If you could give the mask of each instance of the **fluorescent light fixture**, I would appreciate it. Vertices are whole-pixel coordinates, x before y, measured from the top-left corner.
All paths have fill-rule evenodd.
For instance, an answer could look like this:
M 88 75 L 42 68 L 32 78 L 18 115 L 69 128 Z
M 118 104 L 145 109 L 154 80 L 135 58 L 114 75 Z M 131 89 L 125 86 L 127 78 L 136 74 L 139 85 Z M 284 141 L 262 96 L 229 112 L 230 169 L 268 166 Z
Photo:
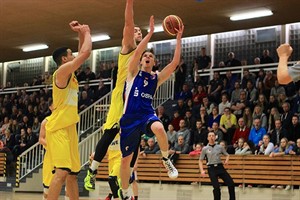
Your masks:
M 37 44 L 35 45 L 31 45 L 23 47 L 23 52 L 27 52 L 39 50 L 46 49 L 49 47 L 45 44 Z
M 230 17 L 231 22 L 232 21 L 235 21 L 249 19 L 262 17 L 269 16 L 273 15 L 273 12 L 272 11 L 267 9 L 262 9 L 264 10 L 259 10 L 248 12 L 243 13 L 234 15 Z
M 154 33 L 159 32 L 163 32 L 164 31 L 162 25 L 156 25 L 154 28 Z M 148 28 L 148 33 L 150 31 Z
M 106 34 L 102 34 L 100 35 L 96 35 L 92 36 L 92 42 L 95 42 L 109 40 L 110 38 L 110 36 Z

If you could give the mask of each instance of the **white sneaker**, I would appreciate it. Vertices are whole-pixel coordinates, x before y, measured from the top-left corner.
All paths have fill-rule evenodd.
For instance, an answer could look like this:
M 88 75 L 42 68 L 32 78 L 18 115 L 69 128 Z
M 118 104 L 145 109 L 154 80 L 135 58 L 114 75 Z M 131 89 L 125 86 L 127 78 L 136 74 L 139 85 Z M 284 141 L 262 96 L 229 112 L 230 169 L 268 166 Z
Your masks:
M 168 171 L 168 174 L 169 178 L 174 179 L 176 179 L 178 176 L 178 172 L 176 168 L 175 168 L 173 164 L 170 160 L 171 159 L 164 160 L 163 158 L 163 164 Z
M 291 188 L 290 184 L 289 186 L 288 184 L 285 188 L 285 190 L 290 190 Z

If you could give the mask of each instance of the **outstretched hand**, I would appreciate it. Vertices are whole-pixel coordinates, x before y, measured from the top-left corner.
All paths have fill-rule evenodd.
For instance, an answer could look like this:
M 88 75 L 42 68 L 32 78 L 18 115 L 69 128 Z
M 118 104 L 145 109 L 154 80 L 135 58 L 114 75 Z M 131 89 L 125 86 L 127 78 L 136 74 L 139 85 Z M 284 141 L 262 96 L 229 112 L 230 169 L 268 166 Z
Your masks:
M 292 47 L 288 44 L 284 44 L 280 45 L 277 49 L 277 53 L 280 59 L 280 57 L 290 57 L 290 55 L 291 55 L 293 51 Z
M 149 23 L 149 33 L 153 33 L 154 31 L 154 17 L 153 14 L 150 18 Z
M 177 33 L 176 39 L 179 40 L 183 37 L 182 36 L 184 29 L 184 25 L 183 25 L 178 28 L 180 29 L 174 29 L 178 32 Z
M 80 31 L 81 23 L 80 25 L 78 21 L 73 21 L 69 23 L 70 26 L 73 31 L 78 32 Z

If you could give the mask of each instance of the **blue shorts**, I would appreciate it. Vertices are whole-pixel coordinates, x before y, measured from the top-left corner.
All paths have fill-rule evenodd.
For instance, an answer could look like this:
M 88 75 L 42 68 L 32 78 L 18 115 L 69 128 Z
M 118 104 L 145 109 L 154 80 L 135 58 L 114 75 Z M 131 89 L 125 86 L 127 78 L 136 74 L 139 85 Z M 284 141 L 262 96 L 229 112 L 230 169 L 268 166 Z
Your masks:
M 158 117 L 154 114 L 145 115 L 129 114 L 124 114 L 120 120 L 121 133 L 120 138 L 120 145 L 122 154 L 122 158 L 128 156 L 132 153 L 139 147 L 141 136 L 143 134 L 152 134 L 151 131 L 148 127 L 148 125 L 149 125 L 156 121 L 160 121 Z

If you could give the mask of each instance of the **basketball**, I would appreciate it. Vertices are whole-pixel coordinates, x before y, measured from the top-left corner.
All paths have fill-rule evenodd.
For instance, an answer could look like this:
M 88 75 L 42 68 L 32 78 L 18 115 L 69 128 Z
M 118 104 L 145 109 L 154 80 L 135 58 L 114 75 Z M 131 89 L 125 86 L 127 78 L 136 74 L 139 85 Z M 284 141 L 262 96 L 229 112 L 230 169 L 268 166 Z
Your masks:
M 164 19 L 162 24 L 164 31 L 167 35 L 174 36 L 176 36 L 177 32 L 176 29 L 178 30 L 183 24 L 183 23 L 180 17 L 179 17 L 175 15 L 170 15 L 166 17 L 164 18 L 166 19 Z

